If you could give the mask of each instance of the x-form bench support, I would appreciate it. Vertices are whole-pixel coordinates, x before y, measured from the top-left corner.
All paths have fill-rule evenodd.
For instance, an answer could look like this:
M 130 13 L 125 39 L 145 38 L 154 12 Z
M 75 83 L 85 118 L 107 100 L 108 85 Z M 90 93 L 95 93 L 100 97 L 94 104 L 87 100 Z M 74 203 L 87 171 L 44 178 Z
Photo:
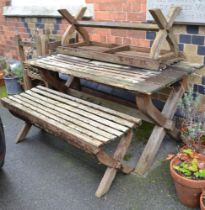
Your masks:
M 122 171 L 123 173 L 128 174 L 135 170 L 135 168 L 131 167 L 126 164 L 122 163 L 123 158 L 127 151 L 132 139 L 133 135 L 133 133 L 131 129 L 129 132 L 122 137 L 113 155 L 114 156 L 111 156 L 106 153 L 102 149 L 97 152 L 96 156 L 100 163 L 103 164 L 108 167 L 106 170 L 104 175 L 98 187 L 95 195 L 98 197 L 101 197 L 108 192 L 116 175 L 118 170 Z M 16 143 L 20 143 L 21 141 L 25 140 L 26 136 L 28 133 L 32 125 L 31 123 L 25 122 L 25 124 L 17 136 L 16 141 Z
M 152 120 L 154 121 L 156 125 L 155 126 L 150 137 L 140 158 L 137 164 L 136 171 L 138 173 L 142 175 L 146 172 L 153 162 L 155 157 L 166 134 L 166 133 L 176 138 L 178 137 L 178 132 L 172 120 L 176 111 L 177 107 L 177 104 L 179 100 L 183 95 L 187 87 L 187 78 L 184 78 L 182 81 L 177 84 L 174 85 L 172 90 L 167 100 L 161 113 L 159 112 L 157 108 L 155 108 L 151 101 L 151 97 L 147 95 L 140 95 L 140 96 L 136 98 L 137 107 Z

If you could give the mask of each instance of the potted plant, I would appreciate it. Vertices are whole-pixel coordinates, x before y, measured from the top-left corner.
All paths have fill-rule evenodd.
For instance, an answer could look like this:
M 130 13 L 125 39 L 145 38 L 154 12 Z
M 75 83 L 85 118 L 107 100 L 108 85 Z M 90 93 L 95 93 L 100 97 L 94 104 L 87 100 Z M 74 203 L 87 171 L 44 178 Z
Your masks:
M 199 104 L 200 100 L 198 94 L 193 92 L 193 89 L 189 89 L 184 95 L 184 97 L 179 101 L 178 106 L 179 109 L 182 116 L 180 126 L 180 135 L 183 142 L 186 147 L 191 148 L 197 152 L 205 155 L 205 114 L 203 111 L 199 111 Z
M 205 156 L 195 152 L 195 151 L 189 148 L 187 149 L 183 149 L 171 160 L 170 165 L 170 172 L 175 184 L 177 195 L 181 203 L 191 208 L 195 208 L 199 206 L 199 201 L 201 192 L 202 192 L 205 187 Z
M 180 150 L 177 155 L 176 154 L 170 163 L 170 172 L 175 184 L 177 195 L 180 201 L 185 205 L 189 207 L 194 208 L 199 206 L 199 201 L 201 192 L 205 189 L 205 155 L 203 155 L 204 151 L 199 147 L 204 144 L 205 128 L 205 116 L 203 112 L 198 112 L 199 99 L 198 95 L 194 94 L 192 90 L 185 93 L 183 98 L 179 103 L 180 112 L 183 117 L 181 121 L 180 131 L 182 142 L 183 140 L 184 146 Z
M 22 92 L 21 86 L 20 83 L 23 79 L 23 74 L 22 67 L 18 66 L 12 70 L 11 69 L 9 65 L 7 65 L 7 68 L 5 70 L 5 74 L 4 79 L 8 95 L 12 95 L 17 94 L 21 92 Z

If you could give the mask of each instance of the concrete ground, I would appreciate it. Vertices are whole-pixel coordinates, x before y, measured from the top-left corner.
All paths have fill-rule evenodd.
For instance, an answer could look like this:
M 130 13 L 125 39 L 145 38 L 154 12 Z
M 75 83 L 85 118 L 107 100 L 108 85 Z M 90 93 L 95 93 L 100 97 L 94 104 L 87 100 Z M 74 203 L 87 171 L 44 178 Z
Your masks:
M 26 140 L 17 146 L 14 142 L 15 138 L 23 122 L 15 118 L 6 109 L 0 108 L 0 115 L 3 121 L 5 130 L 7 146 L 7 152 L 5 165 L 3 169 L 0 173 L 0 210 L 97 210 L 186 210 L 187 208 L 180 204 L 176 197 L 175 190 L 168 168 L 169 163 L 163 160 L 168 153 L 176 151 L 177 144 L 168 138 L 164 141 L 159 154 L 153 168 L 146 177 L 140 177 L 135 174 L 125 175 L 119 173 L 113 184 L 111 189 L 107 195 L 100 199 L 96 198 L 94 194 L 102 176 L 105 168 L 97 163 L 95 159 L 69 145 L 62 140 L 45 133 L 34 127 L 30 131 Z M 139 156 L 144 143 L 139 142 L 139 150 L 134 143 L 131 148 L 132 156 L 130 162 L 133 163 L 132 159 Z

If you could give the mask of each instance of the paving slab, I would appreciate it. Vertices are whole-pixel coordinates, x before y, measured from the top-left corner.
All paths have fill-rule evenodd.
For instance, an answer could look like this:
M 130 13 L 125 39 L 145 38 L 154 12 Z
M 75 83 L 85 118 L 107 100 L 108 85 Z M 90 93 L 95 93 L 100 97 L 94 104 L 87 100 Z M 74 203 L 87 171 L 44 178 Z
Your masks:
M 66 143 L 61 139 L 52 136 L 33 126 L 25 141 L 17 145 L 14 142 L 17 134 L 23 123 L 22 121 L 14 117 L 5 108 L 0 108 L 0 114 L 3 120 L 6 137 L 7 151 L 5 165 L 3 169 L 0 173 L 0 210 L 96 210 L 186 210 L 187 208 L 180 204 L 176 196 L 175 189 L 169 173 L 169 163 L 163 160 L 167 154 L 176 151 L 177 147 L 177 143 L 168 138 L 164 141 L 154 165 L 152 169 L 146 177 L 140 177 L 136 174 L 124 175 L 119 173 L 113 184 L 111 189 L 107 195 L 100 199 L 96 198 L 94 194 L 105 169 L 106 168 L 98 164 L 96 160 L 92 157 Z M 132 153 L 131 164 L 135 162 L 140 153 L 145 143 L 135 139 L 130 151 Z

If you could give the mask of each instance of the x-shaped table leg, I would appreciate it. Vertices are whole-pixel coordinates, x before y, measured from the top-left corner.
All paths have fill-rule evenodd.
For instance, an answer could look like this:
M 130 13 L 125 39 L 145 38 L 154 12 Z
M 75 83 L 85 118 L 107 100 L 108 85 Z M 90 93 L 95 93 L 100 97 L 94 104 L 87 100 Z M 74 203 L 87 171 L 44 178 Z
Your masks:
M 159 56 L 162 45 L 163 44 L 165 40 L 167 40 L 169 45 L 172 52 L 176 54 L 179 52 L 178 47 L 178 45 L 175 37 L 173 33 L 173 28 L 172 28 L 174 21 L 181 10 L 180 7 L 171 7 L 167 17 L 165 17 L 160 9 L 151 9 L 150 12 L 160 29 L 152 45 L 151 52 L 151 56 L 153 59 L 157 59 Z
M 137 164 L 136 171 L 138 173 L 142 175 L 145 174 L 153 162 L 162 142 L 167 132 L 167 129 L 161 125 L 159 125 L 159 120 L 157 123 L 156 119 L 153 119 L 153 116 L 149 114 L 149 110 L 147 110 L 147 115 L 150 115 L 150 118 L 155 121 L 157 125 L 155 126 L 142 154 Z M 172 119 L 175 113 L 177 108 L 177 104 L 178 100 L 182 97 L 187 87 L 187 78 L 186 78 L 181 81 L 181 82 L 179 86 L 174 86 L 165 104 L 161 114 L 161 117 L 166 118 L 170 121 Z M 138 104 L 138 108 L 144 113 L 145 113 L 145 109 L 141 105 L 140 103 L 136 103 Z M 175 130 L 175 126 L 171 131 L 171 132 Z

